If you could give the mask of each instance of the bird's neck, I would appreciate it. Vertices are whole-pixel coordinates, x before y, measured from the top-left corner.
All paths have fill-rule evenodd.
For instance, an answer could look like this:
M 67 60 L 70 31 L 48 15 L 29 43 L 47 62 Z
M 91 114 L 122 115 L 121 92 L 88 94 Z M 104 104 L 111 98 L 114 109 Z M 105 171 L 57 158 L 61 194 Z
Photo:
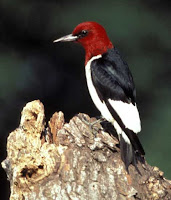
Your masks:
M 99 55 L 101 55 L 107 52 L 109 50 L 107 49 L 112 49 L 114 47 L 112 43 L 110 41 L 106 44 L 101 44 L 100 41 L 96 43 L 95 44 L 86 46 L 85 51 L 86 55 L 85 53 L 85 67 L 87 63 L 92 57 Z

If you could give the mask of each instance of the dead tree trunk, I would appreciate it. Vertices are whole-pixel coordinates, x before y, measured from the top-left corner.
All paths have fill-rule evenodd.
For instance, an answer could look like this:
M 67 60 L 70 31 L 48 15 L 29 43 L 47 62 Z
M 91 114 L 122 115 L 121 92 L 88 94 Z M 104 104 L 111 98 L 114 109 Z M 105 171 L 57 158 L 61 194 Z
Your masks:
M 38 100 L 26 104 L 22 112 L 20 126 L 9 135 L 7 145 L 7 158 L 2 162 L 2 166 L 6 171 L 10 185 L 11 193 L 10 200 L 100 200 L 124 200 L 128 199 L 132 200 L 137 199 L 164 199 L 162 200 L 171 199 L 171 182 L 165 179 L 162 172 L 156 167 L 152 167 L 147 164 L 145 169 L 139 163 L 138 167 L 142 175 L 139 174 L 132 165 L 129 168 L 130 175 L 125 170 L 124 165 L 120 158 L 120 154 L 117 139 L 105 131 L 99 123 L 92 129 L 81 120 L 93 121 L 96 120 L 84 114 L 79 114 L 71 119 L 69 123 L 64 123 L 64 116 L 62 112 L 55 112 L 45 128 L 45 117 L 43 104 Z

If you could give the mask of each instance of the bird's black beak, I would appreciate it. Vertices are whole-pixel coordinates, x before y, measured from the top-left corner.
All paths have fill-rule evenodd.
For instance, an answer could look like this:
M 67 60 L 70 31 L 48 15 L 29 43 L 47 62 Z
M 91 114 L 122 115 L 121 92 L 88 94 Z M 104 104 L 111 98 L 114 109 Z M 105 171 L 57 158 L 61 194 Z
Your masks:
M 75 36 L 71 34 L 64 36 L 60 38 L 53 41 L 54 43 L 59 42 L 63 42 L 76 41 L 78 38 L 78 36 Z

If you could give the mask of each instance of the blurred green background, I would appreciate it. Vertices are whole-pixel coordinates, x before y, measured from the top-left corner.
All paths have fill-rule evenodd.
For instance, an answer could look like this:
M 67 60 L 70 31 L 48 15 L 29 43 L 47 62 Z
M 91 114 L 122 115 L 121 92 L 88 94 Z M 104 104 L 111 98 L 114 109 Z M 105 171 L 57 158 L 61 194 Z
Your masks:
M 99 114 L 92 102 L 88 93 L 84 71 L 84 50 L 78 45 L 69 43 L 65 44 L 53 44 L 52 41 L 59 37 L 70 33 L 76 25 L 84 21 L 96 21 L 105 27 L 111 40 L 124 56 L 128 63 L 133 75 L 137 90 L 137 100 L 142 122 L 142 131 L 139 135 L 146 152 L 146 158 L 149 164 L 157 166 L 164 172 L 165 177 L 171 179 L 171 120 L 171 46 L 171 28 L 170 24 L 171 18 L 171 1 L 162 0 L 114 0 L 98 1 L 82 0 L 76 1 L 36 0 L 1 0 L 0 3 L 0 129 L 0 161 L 4 160 L 6 156 L 6 141 L 8 134 L 18 126 L 20 118 L 20 113 L 24 105 L 29 101 L 39 99 L 45 104 L 46 118 L 47 121 L 55 111 L 63 110 L 66 120 L 68 120 L 77 113 L 82 112 L 89 114 L 91 116 L 98 116 Z M 9 184 L 6 180 L 6 176 L 4 170 L 0 167 L 0 185 L 3 197 L 2 199 L 8 199 L 9 193 Z

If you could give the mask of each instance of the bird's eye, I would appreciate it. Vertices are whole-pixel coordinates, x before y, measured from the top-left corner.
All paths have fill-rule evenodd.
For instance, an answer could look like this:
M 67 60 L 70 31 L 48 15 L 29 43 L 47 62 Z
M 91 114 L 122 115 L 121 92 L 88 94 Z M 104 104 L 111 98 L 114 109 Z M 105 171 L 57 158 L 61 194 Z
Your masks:
M 79 38 L 81 38 L 87 36 L 88 32 L 87 30 L 82 30 L 79 34 Z
M 87 35 L 88 31 L 86 30 L 82 30 L 81 33 L 83 35 Z

